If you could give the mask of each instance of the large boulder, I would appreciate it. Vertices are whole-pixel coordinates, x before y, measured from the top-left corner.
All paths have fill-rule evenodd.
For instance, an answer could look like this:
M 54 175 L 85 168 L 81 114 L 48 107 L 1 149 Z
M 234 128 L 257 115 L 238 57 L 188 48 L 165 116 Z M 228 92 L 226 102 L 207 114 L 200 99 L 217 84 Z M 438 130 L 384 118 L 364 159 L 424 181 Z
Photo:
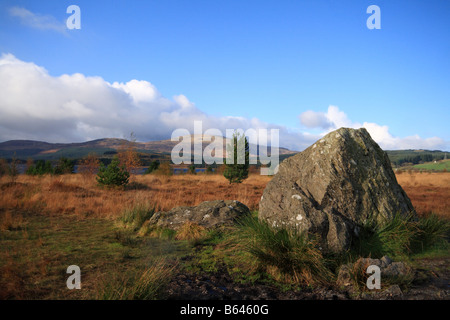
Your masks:
M 265 188 L 259 206 L 259 218 L 265 220 L 274 227 L 291 227 L 318 235 L 323 250 L 338 252 L 349 248 L 352 238 L 358 235 L 359 226 L 363 224 L 369 219 L 379 222 L 392 218 L 396 214 L 415 214 L 411 201 L 398 183 L 387 155 L 370 136 L 365 128 L 357 129 L 341 128 L 330 133 L 302 152 L 283 161 L 280 165 L 277 173 Z
M 221 226 L 231 226 L 238 218 L 250 213 L 249 208 L 237 200 L 218 200 L 214 201 L 206 201 L 196 206 L 183 206 L 174 208 L 166 212 L 156 212 L 149 221 L 149 225 L 176 230 L 186 223 L 189 222 L 195 223 L 206 228 L 213 228 Z

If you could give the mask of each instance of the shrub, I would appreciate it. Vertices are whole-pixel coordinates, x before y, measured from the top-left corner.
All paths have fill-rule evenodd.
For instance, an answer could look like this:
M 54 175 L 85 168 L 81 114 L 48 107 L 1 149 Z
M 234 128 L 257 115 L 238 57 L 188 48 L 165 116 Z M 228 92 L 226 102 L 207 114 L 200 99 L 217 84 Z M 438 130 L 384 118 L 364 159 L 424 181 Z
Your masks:
M 144 174 L 148 174 L 152 173 L 158 169 L 160 165 L 160 164 L 159 160 L 155 160 L 151 162 L 149 168 L 147 168 L 147 169 L 144 173 Z
M 191 164 L 193 165 L 190 165 L 188 171 L 189 169 L 189 174 L 194 174 L 195 176 L 196 172 L 196 168 L 195 165 Z
M 61 158 L 60 158 L 54 170 L 54 173 L 57 174 L 70 174 L 74 173 L 74 163 L 73 161 L 63 157 Z
M 109 187 L 124 187 L 128 184 L 130 175 L 126 169 L 124 165 L 120 166 L 119 161 L 116 156 L 112 161 L 107 167 L 102 163 L 101 163 L 99 171 L 96 178 L 99 185 Z
M 171 166 L 169 162 L 164 162 L 160 164 L 158 168 L 155 172 L 157 174 L 162 175 L 169 176 L 173 175 L 173 171 Z
M 26 169 L 26 174 L 31 175 L 36 175 L 53 174 L 54 170 L 52 165 L 50 161 L 39 160 L 38 159 L 34 165 L 29 164 L 27 170 Z

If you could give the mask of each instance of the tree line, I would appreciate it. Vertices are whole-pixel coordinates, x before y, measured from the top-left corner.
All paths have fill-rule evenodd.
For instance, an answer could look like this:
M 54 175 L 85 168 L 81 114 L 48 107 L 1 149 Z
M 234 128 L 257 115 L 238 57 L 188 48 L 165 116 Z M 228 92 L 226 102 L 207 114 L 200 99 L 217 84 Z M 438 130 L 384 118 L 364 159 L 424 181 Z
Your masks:
M 430 153 L 425 153 L 427 154 L 413 155 L 415 156 L 409 155 L 399 158 L 392 161 L 395 165 L 400 166 L 406 163 L 417 164 L 425 162 L 430 162 L 436 160 L 440 160 L 444 159 L 444 155 L 440 154 L 441 155 L 434 155 Z

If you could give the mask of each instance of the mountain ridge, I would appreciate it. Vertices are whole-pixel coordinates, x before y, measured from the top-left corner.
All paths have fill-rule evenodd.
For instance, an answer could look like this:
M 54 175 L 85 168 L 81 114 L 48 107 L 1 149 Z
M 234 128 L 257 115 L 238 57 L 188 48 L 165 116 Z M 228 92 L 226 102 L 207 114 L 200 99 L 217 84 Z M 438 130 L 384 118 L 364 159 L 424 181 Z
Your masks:
M 163 140 L 159 140 L 143 142 L 131 142 L 129 140 L 118 138 L 102 138 L 83 142 L 61 143 L 54 143 L 36 140 L 11 140 L 0 142 L 0 158 L 11 158 L 14 156 L 22 161 L 28 158 L 34 159 L 45 159 L 52 160 L 63 156 L 70 158 L 81 158 L 92 152 L 101 155 L 107 152 L 117 152 L 121 148 L 125 148 L 132 143 L 139 152 L 161 154 L 170 154 L 174 146 L 180 143 L 179 141 Z M 299 152 L 280 147 L 278 149 L 280 155 L 292 155 Z M 203 141 L 202 151 L 206 146 L 210 144 L 211 136 L 205 136 L 204 138 L 209 138 L 209 141 Z M 218 137 L 224 139 L 222 142 L 225 150 L 228 138 Z M 191 144 L 200 138 L 193 136 L 191 138 Z M 256 149 L 259 150 L 258 144 Z M 268 151 L 272 150 L 268 147 Z

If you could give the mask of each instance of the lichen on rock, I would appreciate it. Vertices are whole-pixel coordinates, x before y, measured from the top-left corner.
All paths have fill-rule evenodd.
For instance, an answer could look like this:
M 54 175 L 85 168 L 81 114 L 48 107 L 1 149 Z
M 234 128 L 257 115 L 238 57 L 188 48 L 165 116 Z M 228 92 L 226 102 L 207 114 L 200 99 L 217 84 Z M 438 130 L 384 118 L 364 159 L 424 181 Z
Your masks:
M 328 134 L 305 150 L 283 161 L 279 166 L 278 172 L 266 186 L 259 207 L 259 218 L 268 221 L 269 225 L 283 225 L 318 235 L 324 249 L 335 252 L 348 249 L 353 237 L 357 236 L 358 226 L 362 225 L 369 219 L 380 222 L 390 219 L 397 214 L 414 216 L 415 212 L 410 200 L 398 183 L 387 155 L 370 136 L 365 128 L 357 129 L 341 128 Z M 301 215 L 301 221 L 295 218 Z

